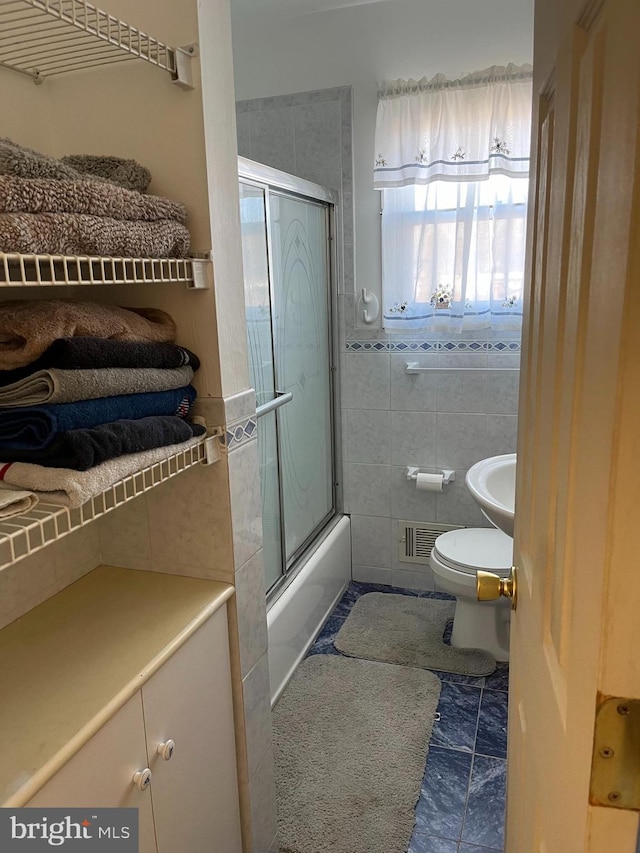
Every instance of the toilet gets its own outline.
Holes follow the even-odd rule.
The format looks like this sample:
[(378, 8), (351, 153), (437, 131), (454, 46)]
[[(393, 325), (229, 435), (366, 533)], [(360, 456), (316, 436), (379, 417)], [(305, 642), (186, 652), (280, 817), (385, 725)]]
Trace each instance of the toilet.
[(452, 646), (466, 648), (477, 648), (487, 651), (498, 661), (509, 661), (509, 639), (510, 601), (505, 598), (489, 601), (478, 602), (476, 595), (476, 574), (479, 569), (507, 577), (512, 566), (513, 550), (513, 539), (498, 529), (492, 528), (462, 528), (443, 533), (436, 539), (430, 555), (430, 564), (438, 589), (456, 596), (456, 604), (451, 641)]

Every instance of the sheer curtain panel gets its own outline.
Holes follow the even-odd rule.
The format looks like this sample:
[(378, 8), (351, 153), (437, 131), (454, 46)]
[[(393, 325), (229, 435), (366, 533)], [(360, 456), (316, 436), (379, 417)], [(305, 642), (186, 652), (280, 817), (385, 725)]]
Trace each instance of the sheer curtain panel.
[(521, 301), (524, 267), (531, 108), (531, 68), (511, 66), (491, 68), (451, 82), (440, 75), (429, 81), (394, 81), (385, 85), (380, 95), (376, 130), (374, 186), (382, 191), (383, 316), (385, 329), (406, 330), (430, 329), (448, 331), (488, 328), (517, 329), (521, 326)]

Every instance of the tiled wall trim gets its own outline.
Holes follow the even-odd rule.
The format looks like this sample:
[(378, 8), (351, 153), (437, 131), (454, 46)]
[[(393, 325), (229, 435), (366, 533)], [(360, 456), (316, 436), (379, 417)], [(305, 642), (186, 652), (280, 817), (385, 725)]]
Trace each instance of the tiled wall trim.
[(443, 341), (397, 340), (390, 341), (348, 340), (345, 344), (346, 352), (408, 352), (412, 351), (421, 352), (521, 352), (521, 341), (508, 340), (504, 341), (488, 341), (469, 339), (471, 340)]
[(224, 443), (227, 449), (230, 453), (257, 437), (257, 422), (254, 416), (227, 426), (224, 437)]

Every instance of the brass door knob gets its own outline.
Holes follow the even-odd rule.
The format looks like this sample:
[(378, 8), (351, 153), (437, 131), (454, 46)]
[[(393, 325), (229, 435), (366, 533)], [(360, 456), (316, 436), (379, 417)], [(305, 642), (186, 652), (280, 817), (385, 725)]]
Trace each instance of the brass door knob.
[(516, 567), (512, 567), (508, 578), (502, 578), (496, 574), (479, 570), (477, 572), (477, 600), (484, 601), (494, 600), (504, 596), (511, 600), (511, 608), (515, 611), (517, 604), (517, 571)]

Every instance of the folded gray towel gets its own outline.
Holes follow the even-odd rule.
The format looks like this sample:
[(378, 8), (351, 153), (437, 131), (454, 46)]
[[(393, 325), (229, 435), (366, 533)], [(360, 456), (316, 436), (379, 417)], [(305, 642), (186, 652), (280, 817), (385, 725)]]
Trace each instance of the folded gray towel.
[(174, 369), (134, 368), (116, 368), (68, 370), (52, 369), (40, 370), (17, 382), (0, 388), (0, 408), (32, 406), (47, 403), (63, 403), (107, 397), (170, 390), (184, 387), (190, 384), (193, 374), (192, 367), (185, 367)]
[(186, 220), (186, 209), (183, 204), (164, 198), (128, 190), (110, 183), (85, 180), (61, 180), (38, 178), (24, 178), (9, 176), (0, 176), (0, 213), (62, 213), (85, 214), (121, 220), (139, 220), (143, 221), (172, 220), (182, 223)]
[(94, 177), (98, 177), (112, 182), (130, 190), (136, 190), (142, 193), (146, 191), (151, 181), (151, 174), (148, 169), (131, 159), (126, 159), (110, 156), (78, 155), (70, 155), (62, 158), (63, 163), (81, 173)]
[(12, 214), (0, 214), (0, 251), (7, 253), (63, 254), (126, 257), (186, 257), (189, 253), (190, 234), (183, 224), (170, 220), (161, 220), (153, 222), (125, 221), (82, 214), (54, 213), (16, 213)]
[(109, 460), (86, 471), (79, 471), (62, 468), (53, 468), (27, 463), (0, 463), (0, 473), (5, 484), (17, 488), (31, 491), (43, 501), (70, 507), (76, 507), (98, 495), (122, 479), (161, 461), (174, 454), (185, 451), (202, 441), (202, 437), (194, 437), (182, 443), (126, 455)]

